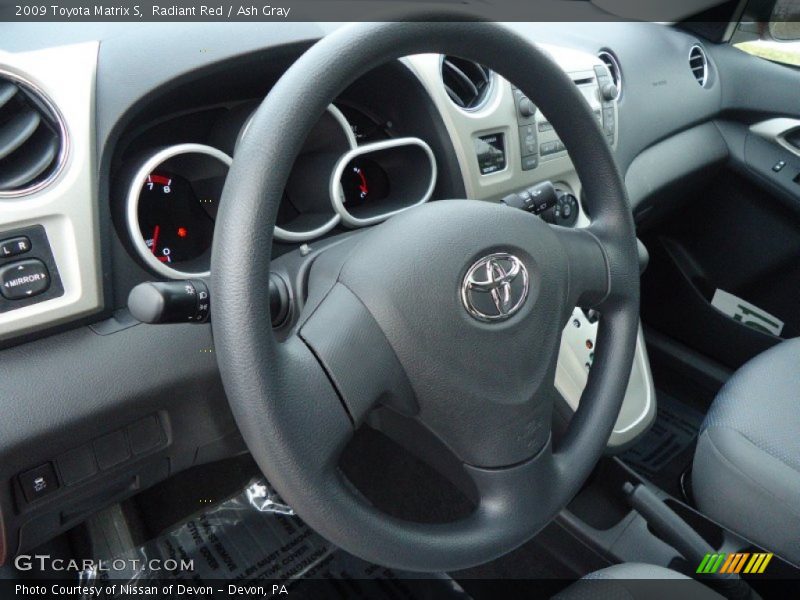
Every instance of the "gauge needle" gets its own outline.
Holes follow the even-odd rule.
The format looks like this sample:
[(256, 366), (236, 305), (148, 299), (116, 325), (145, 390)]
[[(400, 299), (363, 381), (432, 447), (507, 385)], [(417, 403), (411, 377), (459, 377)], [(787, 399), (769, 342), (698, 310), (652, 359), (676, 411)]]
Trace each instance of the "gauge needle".
[(359, 188), (359, 189), (364, 197), (368, 194), (368, 188), (366, 179), (364, 174), (362, 170), (357, 171), (361, 181)]
[(156, 225), (154, 228), (153, 233), (151, 249), (153, 254), (157, 256), (157, 247), (158, 239), (160, 232), (160, 225)]

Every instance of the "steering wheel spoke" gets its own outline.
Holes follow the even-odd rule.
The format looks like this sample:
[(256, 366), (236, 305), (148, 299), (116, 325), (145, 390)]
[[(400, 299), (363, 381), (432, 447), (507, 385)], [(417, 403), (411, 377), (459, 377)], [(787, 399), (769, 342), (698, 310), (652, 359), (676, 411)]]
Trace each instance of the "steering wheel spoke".
[(499, 469), (488, 469), (470, 466), (464, 468), (477, 489), (478, 503), (477, 512), (487, 517), (496, 518), (500, 520), (510, 519), (514, 520), (514, 514), (522, 513), (530, 506), (543, 506), (551, 502), (547, 499), (553, 492), (541, 486), (541, 481), (549, 481), (556, 466), (549, 440), (538, 454), (521, 464)]
[[(269, 460), (282, 461), (299, 452), (304, 454), (310, 468), (309, 475), (315, 470), (321, 473), (335, 469), (343, 449), (353, 436), (355, 428), (346, 410), (316, 358), (304, 343), (295, 335), (276, 347), (276, 354), (271, 358), (269, 367), (277, 384), (283, 389), (283, 394), (264, 397), (265, 406), (261, 409), (271, 418), (267, 420), (268, 430), (261, 429), (259, 435), (271, 449)], [(276, 438), (281, 440), (281, 445), (275, 444)], [(276, 456), (276, 445), (281, 453)]]
[(567, 257), (569, 272), (568, 299), (566, 303), (568, 307), (599, 308), (608, 297), (611, 284), (606, 251), (604, 245), (591, 229), (574, 229), (559, 227), (553, 228), (562, 244)]
[(354, 424), (359, 425), (374, 406), (379, 403), (389, 406), (407, 415), (414, 415), (417, 410), (413, 389), (394, 352), (378, 324), (361, 301), (344, 285), (336, 284), (300, 328), (299, 335), (312, 351), (326, 372)]

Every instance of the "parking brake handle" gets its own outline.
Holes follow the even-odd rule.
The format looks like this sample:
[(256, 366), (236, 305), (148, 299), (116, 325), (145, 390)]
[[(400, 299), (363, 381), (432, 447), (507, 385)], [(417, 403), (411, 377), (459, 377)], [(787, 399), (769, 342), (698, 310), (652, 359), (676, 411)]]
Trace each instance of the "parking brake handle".
[[(660, 538), (678, 551), (690, 564), (699, 565), (705, 556), (717, 552), (697, 532), (645, 485), (626, 482), (623, 486), (623, 491), (630, 506), (640, 514), (652, 529)], [(754, 600), (760, 598), (749, 585), (737, 575), (719, 574), (703, 575), (704, 580), (718, 592), (731, 600)]]

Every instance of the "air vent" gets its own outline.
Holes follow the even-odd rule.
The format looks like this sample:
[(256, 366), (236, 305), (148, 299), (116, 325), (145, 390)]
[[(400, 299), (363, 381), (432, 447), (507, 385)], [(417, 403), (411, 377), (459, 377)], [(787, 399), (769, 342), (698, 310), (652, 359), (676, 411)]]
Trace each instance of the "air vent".
[(55, 108), (43, 95), (28, 84), (0, 73), (0, 197), (13, 197), (30, 193), (46, 185), (57, 173), (61, 165), (65, 143), (63, 126)]
[(702, 87), (706, 86), (708, 79), (708, 64), (705, 52), (699, 45), (696, 45), (691, 48), (689, 56), (689, 64), (694, 77)]
[(607, 51), (602, 51), (598, 53), (598, 57), (607, 67), (614, 83), (617, 89), (617, 100), (621, 96), (623, 83), (621, 70), (618, 62), (615, 56), (611, 53)]
[(479, 64), (460, 58), (444, 55), (441, 68), (441, 74), (445, 89), (452, 102), (462, 109), (471, 111), (476, 110), (482, 106), (488, 97), (493, 78), (491, 71)]

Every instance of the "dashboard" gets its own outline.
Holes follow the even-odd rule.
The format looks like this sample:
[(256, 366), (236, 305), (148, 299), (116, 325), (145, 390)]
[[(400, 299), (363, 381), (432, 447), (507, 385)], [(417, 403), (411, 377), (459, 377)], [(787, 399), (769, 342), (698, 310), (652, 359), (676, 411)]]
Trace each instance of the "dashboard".
[[(215, 219), (227, 173), (258, 104), (257, 99), (233, 97), (222, 103), (166, 116), (131, 133), (112, 173), (111, 214), (118, 233), (135, 260), (154, 275), (174, 279), (210, 276), (210, 253)], [(439, 167), (433, 147), (414, 130), (420, 128), (419, 118), (398, 114), (389, 118), (371, 95), (346, 95), (327, 108), (306, 140), (290, 173), (280, 205), (274, 239), (285, 246), (279, 252), (350, 229), (374, 225), (406, 209), (445, 195), (437, 186)], [(515, 86), (483, 67), (455, 57), (430, 55), (409, 57), (394, 67), (416, 78), (418, 100), (424, 95), (433, 105), (448, 136), (438, 140), (438, 155), (448, 151), (458, 164), (458, 176), (464, 183), (462, 197), (518, 203), (529, 199), (531, 185), (555, 178), (556, 196), (533, 210), (552, 222), (569, 227), (588, 222), (577, 199), (581, 188), (572, 170), (566, 149), (544, 115)], [(617, 99), (619, 91), (608, 65), (599, 57), (551, 46), (548, 50), (565, 67), (591, 107), (612, 148), (616, 142)], [(377, 90), (389, 76), (389, 72), (368, 75), (357, 87)]]
[[(309, 23), (223, 25), (200, 23), (185, 28), (166, 24), (102, 26), (83, 25), (56, 33), (44, 23), (6, 34), (0, 60), (0, 103), (8, 84), (16, 90), (15, 114), (27, 115), (34, 97), (46, 130), (18, 147), (36, 151), (42, 170), (16, 168), (30, 177), (0, 190), (0, 286), (13, 281), (0, 300), (0, 349), (4, 389), (0, 478), (13, 483), (0, 496), (0, 505), (7, 553), (25, 549), (75, 524), (95, 503), (125, 497), (187, 467), (244, 451), (218, 377), (210, 326), (191, 323), (150, 327), (136, 322), (126, 309), (129, 291), (145, 281), (213, 277), (209, 270), (215, 218), (228, 170), (258, 103), (303, 50), (337, 25)], [(564, 227), (583, 227), (591, 221), (582, 204), (582, 188), (567, 151), (545, 115), (508, 80), (455, 57), (416, 55), (379, 67), (349, 86), (318, 119), (287, 179), (270, 253), (274, 256), (307, 253), (357, 229), (369, 227), (418, 204), (450, 197), (509, 203)], [(649, 178), (654, 161), (663, 180), (676, 180), (704, 163), (678, 164), (658, 152), (661, 143), (707, 127), (723, 105), (718, 77), (699, 87), (686, 58), (700, 39), (676, 29), (649, 23), (530, 24), (509, 25), (541, 46), (567, 73), (584, 96), (628, 181), (640, 181), (630, 199), (635, 217), (651, 208)], [(575, 409), (590, 370), (597, 320), (578, 310), (565, 326), (556, 380), (566, 417)], [(646, 429), (655, 414), (655, 397), (641, 334), (626, 400), (610, 444), (620, 448)], [(28, 500), (19, 488), (18, 475), (42, 464), (52, 464), (61, 486), (51, 497)], [(100, 465), (97, 449), (125, 445), (119, 461)], [(137, 452), (131, 442), (145, 429), (154, 442)], [(86, 460), (81, 478), (68, 478), (78, 453)], [(722, 144), (713, 130), (702, 143)], [(98, 421), (107, 430), (98, 438)], [(21, 297), (8, 298), (12, 286)], [(18, 254), (20, 241), (30, 246)]]

